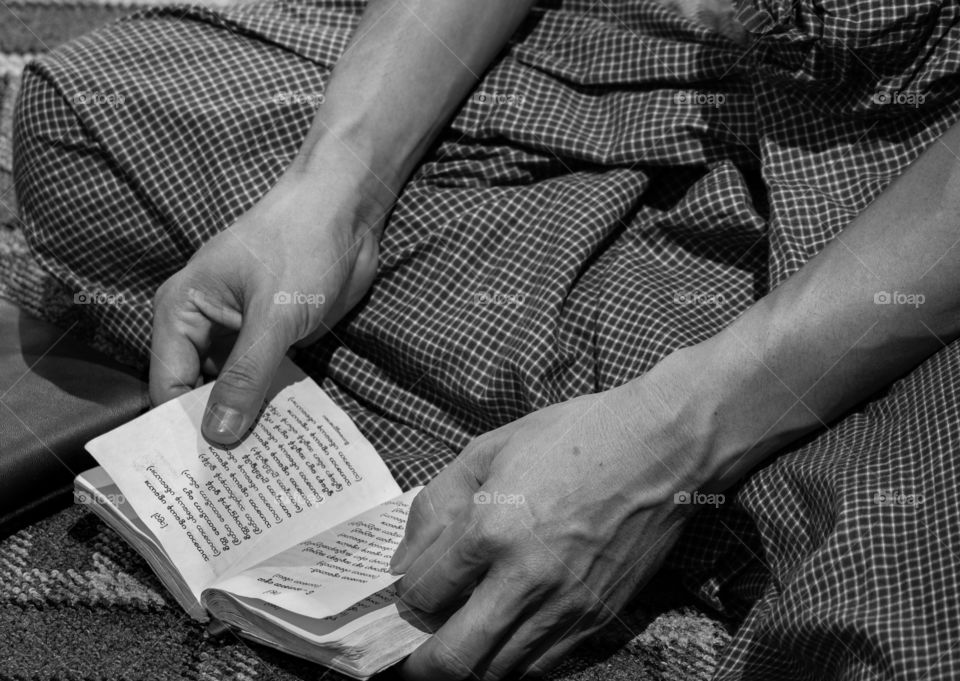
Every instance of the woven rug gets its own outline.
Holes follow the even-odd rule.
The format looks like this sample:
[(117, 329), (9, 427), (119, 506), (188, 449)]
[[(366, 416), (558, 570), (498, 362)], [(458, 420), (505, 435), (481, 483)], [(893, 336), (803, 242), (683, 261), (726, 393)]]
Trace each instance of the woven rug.
[[(79, 508), (70, 508), (0, 542), (0, 675), (4, 678), (57, 679), (337, 679), (339, 675), (270, 649), (247, 644), (229, 634), (217, 639), (184, 615), (149, 570), (144, 562), (98, 519)], [(692, 680), (707, 678), (728, 636), (719, 624), (689, 607), (672, 608), (667, 589), (656, 587), (646, 599), (582, 647), (553, 677), (573, 681), (630, 679), (635, 681)]]
[[(0, 678), (29, 679), (281, 679), (334, 679), (340, 676), (286, 655), (245, 643), (230, 634), (217, 639), (187, 617), (169, 597), (141, 558), (95, 517), (80, 508), (67, 506), (63, 511), (0, 541)], [(0, 296), (12, 298), (36, 316), (65, 319), (64, 311), (70, 309), (70, 293), (42, 272), (31, 258), (18, 226), (11, 171), (12, 109), (24, 64), (36, 55), (119, 16), (138, 5), (153, 4), (162, 0), (139, 0), (122, 4), (105, 2), (77, 4), (55, 0), (0, 2)], [(649, 588), (634, 607), (581, 647), (552, 677), (570, 680), (697, 681), (709, 678), (730, 635), (723, 625), (690, 605), (668, 581)], [(74, 330), (95, 346), (110, 353), (109, 342), (81, 323)], [(10, 271), (29, 272), (27, 288), (10, 289)]]

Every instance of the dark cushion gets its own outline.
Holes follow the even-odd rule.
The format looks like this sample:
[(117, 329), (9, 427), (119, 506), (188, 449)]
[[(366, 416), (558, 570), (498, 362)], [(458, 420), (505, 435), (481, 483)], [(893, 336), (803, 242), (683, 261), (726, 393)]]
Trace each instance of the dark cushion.
[(58, 327), (30, 316), (11, 303), (0, 299), (0, 536), (5, 536), (41, 516), (70, 503), (72, 482), (75, 475), (95, 464), (82, 447), (88, 440), (132, 418), (148, 407), (147, 385), (135, 372), (90, 349)]

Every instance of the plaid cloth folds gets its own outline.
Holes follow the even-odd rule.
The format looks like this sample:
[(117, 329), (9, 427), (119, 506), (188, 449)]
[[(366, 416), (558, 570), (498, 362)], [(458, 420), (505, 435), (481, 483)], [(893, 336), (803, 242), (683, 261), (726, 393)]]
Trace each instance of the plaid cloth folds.
[[(428, 480), (474, 435), (560, 400), (605, 389), (642, 374), (668, 352), (710, 337), (814, 255), (959, 116), (957, 69), (960, 10), (951, 3), (742, 2), (738, 17), (757, 37), (750, 47), (737, 47), (648, 0), (562, 0), (532, 13), (504, 57), (490, 69), (403, 193), (384, 233), (378, 279), (365, 304), (299, 360), (355, 419), (405, 486)], [(358, 0), (283, 0), (218, 11), (189, 7), (148, 9), (58, 49), (28, 66), (19, 103), (15, 145), (17, 190), (32, 246), (43, 266), (77, 290), (115, 293), (117, 303), (83, 310), (129, 351), (146, 358), (152, 292), (205, 241), (255, 203), (283, 171), (309, 126), (316, 102), (364, 4)], [(670, 559), (707, 602), (746, 617), (717, 674), (718, 679), (956, 678), (960, 673), (958, 592), (960, 447), (960, 346), (950, 345), (870, 404), (754, 473), (725, 508), (700, 514)], [(923, 504), (886, 503), (920, 495)]]

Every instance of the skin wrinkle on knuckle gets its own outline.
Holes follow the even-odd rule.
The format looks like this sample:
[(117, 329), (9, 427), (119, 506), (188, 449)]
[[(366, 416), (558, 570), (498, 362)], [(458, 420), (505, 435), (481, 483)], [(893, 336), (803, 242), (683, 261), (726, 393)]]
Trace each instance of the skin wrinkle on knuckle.
[(217, 381), (229, 386), (232, 390), (249, 391), (256, 391), (260, 390), (260, 383), (259, 374), (256, 369), (254, 360), (244, 355), (240, 357), (225, 368)]
[(494, 660), (489, 663), (481, 670), (475, 670), (480, 672), (479, 679), (483, 681), (498, 681), (502, 679), (515, 678), (510, 676), (513, 670), (511, 667), (495, 658)]
[(595, 621), (603, 615), (607, 607), (600, 597), (593, 593), (584, 586), (570, 590), (564, 601), (563, 608), (567, 616), (580, 623), (579, 628), (592, 628)]
[(250, 291), (250, 295), (255, 298), (245, 312), (243, 316), (260, 320), (259, 324), (263, 333), (277, 336), (287, 339), (298, 339), (307, 335), (312, 332), (309, 305), (277, 305), (274, 301), (274, 295), (277, 291), (286, 290), (296, 290), (297, 286), (270, 281), (258, 282)]
[(400, 596), (404, 603), (418, 610), (428, 613), (434, 613), (442, 609), (441, 604), (433, 596), (433, 592), (426, 589), (421, 581), (410, 587), (400, 590)]
[(512, 547), (511, 526), (502, 515), (493, 510), (494, 506), (474, 506), (462, 542), (461, 554), (473, 564), (488, 562), (491, 557), (498, 557), (509, 551)]
[(514, 587), (519, 589), (527, 599), (539, 601), (545, 599), (562, 587), (565, 581), (560, 570), (545, 569), (545, 561), (536, 559), (530, 556), (511, 561), (507, 577)]
[(172, 332), (181, 337), (190, 338), (194, 329), (191, 317), (183, 314), (183, 302), (176, 294), (176, 290), (171, 288), (161, 289), (154, 295), (153, 306), (153, 314), (152, 333), (155, 338), (160, 327), (164, 327), (168, 332)]
[(305, 339), (313, 333), (320, 324), (320, 320), (311, 320), (310, 310), (303, 308), (298, 309), (294, 308), (269, 323), (274, 325), (286, 338), (291, 339), (295, 342)]
[(426, 662), (432, 673), (430, 678), (450, 680), (474, 678), (475, 674), (472, 668), (468, 665), (463, 656), (458, 653), (450, 644), (438, 639), (429, 649), (426, 655)]

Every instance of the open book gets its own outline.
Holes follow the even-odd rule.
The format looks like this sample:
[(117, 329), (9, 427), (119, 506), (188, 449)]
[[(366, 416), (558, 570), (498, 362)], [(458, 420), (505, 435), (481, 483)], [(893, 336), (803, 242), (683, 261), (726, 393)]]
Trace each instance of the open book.
[(200, 424), (212, 383), (163, 405), (86, 444), (99, 466), (75, 478), (76, 500), (87, 505), (144, 557), (173, 597), (197, 621), (214, 618), (247, 638), (323, 664), (355, 678), (365, 679), (405, 657), (426, 639), (440, 622), (402, 606), (392, 588), (398, 578), (388, 572), (390, 558), (403, 535), (410, 502), (417, 489), (402, 494), (379, 455), (344, 412), (307, 376), (285, 359), (257, 422), (244, 441), (230, 450), (212, 446), (201, 435)]

